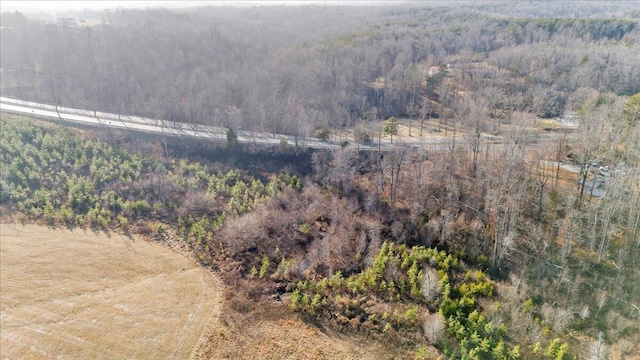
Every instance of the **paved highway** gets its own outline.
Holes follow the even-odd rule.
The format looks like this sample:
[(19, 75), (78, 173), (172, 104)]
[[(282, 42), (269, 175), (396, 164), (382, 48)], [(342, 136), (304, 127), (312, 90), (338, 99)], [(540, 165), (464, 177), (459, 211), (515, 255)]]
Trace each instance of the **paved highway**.
[[(217, 127), (124, 115), (85, 110), (32, 102), (0, 96), (0, 111), (10, 113), (35, 117), (45, 120), (102, 128), (107, 128), (148, 133), (162, 136), (187, 137), (205, 140), (226, 141), (226, 129), (222, 127)], [(238, 142), (248, 144), (260, 144), (278, 146), (283, 137), (291, 147), (295, 144), (295, 137), (288, 135), (238, 130)], [(397, 142), (392, 145), (388, 139), (382, 139), (380, 146), (380, 150), (389, 151), (395, 148), (406, 146), (416, 149), (421, 148), (432, 151), (441, 151), (450, 149), (447, 139), (416, 139), (411, 142)], [(325, 149), (335, 149), (340, 148), (340, 143), (336, 141), (325, 141), (312, 137), (298, 138), (299, 145), (304, 148)], [(359, 149), (369, 151), (377, 151), (379, 148), (377, 142), (368, 145), (360, 144)]]
[[(46, 120), (79, 124), (89, 126), (142, 132), (155, 134), (163, 136), (188, 137), (210, 140), (226, 141), (226, 128), (216, 127), (137, 117), (63, 107), (57, 107), (53, 105), (30, 102), (0, 96), (0, 111), (5, 112), (36, 117)], [(290, 146), (295, 144), (295, 137), (287, 135), (244, 131), (238, 130), (238, 143), (255, 143), (269, 145), (279, 145), (282, 138), (286, 139)], [(340, 148), (339, 142), (331, 141), (323, 141), (319, 139), (310, 137), (306, 138), (299, 138), (298, 142), (308, 148), (325, 149)], [(377, 146), (359, 145), (362, 150), (377, 150)], [(382, 144), (385, 149), (390, 145)]]

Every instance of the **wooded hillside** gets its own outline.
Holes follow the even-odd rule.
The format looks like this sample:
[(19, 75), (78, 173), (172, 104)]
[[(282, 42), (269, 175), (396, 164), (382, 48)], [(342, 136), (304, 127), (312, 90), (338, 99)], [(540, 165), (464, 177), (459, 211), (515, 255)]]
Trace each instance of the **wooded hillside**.
[[(88, 26), (47, 23), (14, 13), (2, 13), (2, 95), (66, 106), (252, 130), (324, 137), (339, 133), (342, 149), (292, 152), (287, 146), (272, 149), (150, 142), (126, 133), (76, 132), (11, 115), (2, 114), (0, 200), (3, 213), (23, 221), (141, 233), (166, 244), (177, 242), (227, 282), (226, 306), (239, 314), (292, 311), (310, 324), (367, 335), (403, 358), (521, 359), (631, 358), (640, 354), (640, 146), (639, 107), (640, 71), (638, 14), (632, 3), (554, 2), (543, 8), (528, 2), (490, 4), (483, 2), (459, 8), (415, 5), (400, 7), (338, 7), (324, 6), (180, 9), (176, 10), (122, 10), (100, 13), (99, 24)], [(361, 152), (353, 143), (381, 141), (384, 136), (392, 144), (383, 151)], [(423, 145), (428, 135), (434, 147)], [(268, 162), (291, 165), (267, 167)]]
[[(253, 130), (305, 135), (325, 126), (340, 127), (391, 116), (420, 116), (420, 112), (437, 116), (441, 109), (431, 109), (434, 101), (445, 102), (454, 88), (461, 90), (473, 86), (489, 87), (481, 80), (491, 80), (488, 94), (480, 93), (496, 107), (512, 110), (525, 110), (546, 116), (556, 116), (576, 93), (588, 89), (628, 96), (640, 92), (640, 64), (636, 54), (638, 37), (637, 20), (608, 14), (609, 18), (518, 18), (493, 15), (490, 11), (436, 7), (348, 7), (304, 6), (241, 8), (216, 7), (176, 10), (120, 10), (98, 14), (99, 25), (73, 26), (28, 19), (19, 13), (2, 13), (2, 89), (4, 95), (60, 105)], [(456, 86), (428, 73), (429, 67), (447, 64), (461, 76)], [(558, 16), (572, 13), (559, 7)]]

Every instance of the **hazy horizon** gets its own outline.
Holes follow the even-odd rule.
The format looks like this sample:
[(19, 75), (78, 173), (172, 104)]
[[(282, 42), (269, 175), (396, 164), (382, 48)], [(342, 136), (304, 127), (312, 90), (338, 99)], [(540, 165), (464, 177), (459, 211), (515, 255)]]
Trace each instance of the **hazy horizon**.
[(409, 3), (415, 1), (395, 0), (372, 1), (370, 0), (351, 0), (347, 1), (335, 0), (326, 0), (322, 1), (310, 0), (290, 0), (286, 1), (274, 0), (264, 0), (260, 1), (252, 0), (238, 0), (234, 1), (222, 0), (206, 0), (176, 1), (172, 0), (158, 1), (153, 0), (143, 1), (137, 0), (123, 1), (22, 1), (8, 0), (0, 2), (0, 11), (5, 12), (44, 13), (55, 15), (56, 13), (71, 12), (76, 12), (85, 10), (98, 11), (110, 9), (127, 8), (180, 8), (204, 6), (257, 6), (280, 5), (307, 5), (311, 4), (334, 5), (375, 5)]

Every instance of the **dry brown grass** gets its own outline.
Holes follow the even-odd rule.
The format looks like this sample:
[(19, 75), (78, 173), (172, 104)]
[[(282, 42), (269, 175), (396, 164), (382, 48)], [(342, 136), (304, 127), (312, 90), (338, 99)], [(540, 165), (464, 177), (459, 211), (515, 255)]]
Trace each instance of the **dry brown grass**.
[[(578, 184), (577, 184), (579, 176), (578, 170), (564, 163), (560, 168), (558, 172), (558, 191), (565, 193), (573, 193), (577, 192), (578, 188)], [(552, 161), (541, 164), (544, 169), (544, 173), (549, 177), (548, 184), (553, 188), (557, 169), (557, 163)]]
[(396, 345), (357, 334), (338, 333), (330, 329), (307, 324), (287, 309), (284, 303), (261, 303), (262, 309), (243, 314), (232, 311), (226, 312), (222, 317), (223, 326), (211, 329), (206, 333), (207, 341), (202, 343), (195, 353), (195, 359), (275, 359), (279, 360), (290, 359), (306, 359), (310, 360), (331, 359), (357, 360), (364, 359), (408, 359), (413, 358), (411, 351), (398, 349)]
[(220, 296), (213, 276), (184, 257), (159, 245), (118, 235), (95, 234), (89, 231), (52, 229), (35, 225), (1, 224), (0, 229), (0, 303), (1, 315), (0, 350), (2, 358), (21, 359), (78, 358), (87, 359), (162, 358), (180, 359), (189, 358), (213, 316), (217, 314)]
[(253, 359), (378, 359), (407, 358), (412, 353), (363, 335), (347, 335), (309, 325), (287, 309), (287, 301), (265, 300), (255, 309), (240, 314), (223, 301), (223, 292), (239, 290), (221, 284), (208, 272), (196, 266), (192, 260), (158, 244), (114, 234), (110, 236), (77, 229), (72, 231), (35, 225), (4, 224), (0, 225), (0, 311), (0, 358), (5, 359)]

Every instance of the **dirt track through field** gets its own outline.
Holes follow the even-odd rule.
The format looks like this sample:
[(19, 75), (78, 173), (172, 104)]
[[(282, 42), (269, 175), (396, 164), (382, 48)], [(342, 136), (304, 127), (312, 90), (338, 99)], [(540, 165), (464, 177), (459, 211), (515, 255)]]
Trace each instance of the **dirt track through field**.
[(207, 327), (220, 310), (219, 286), (212, 275), (183, 256), (156, 244), (116, 234), (95, 233), (78, 229), (71, 231), (34, 225), (1, 224), (0, 232), (0, 358), (5, 359), (182, 359), (189, 358)]

